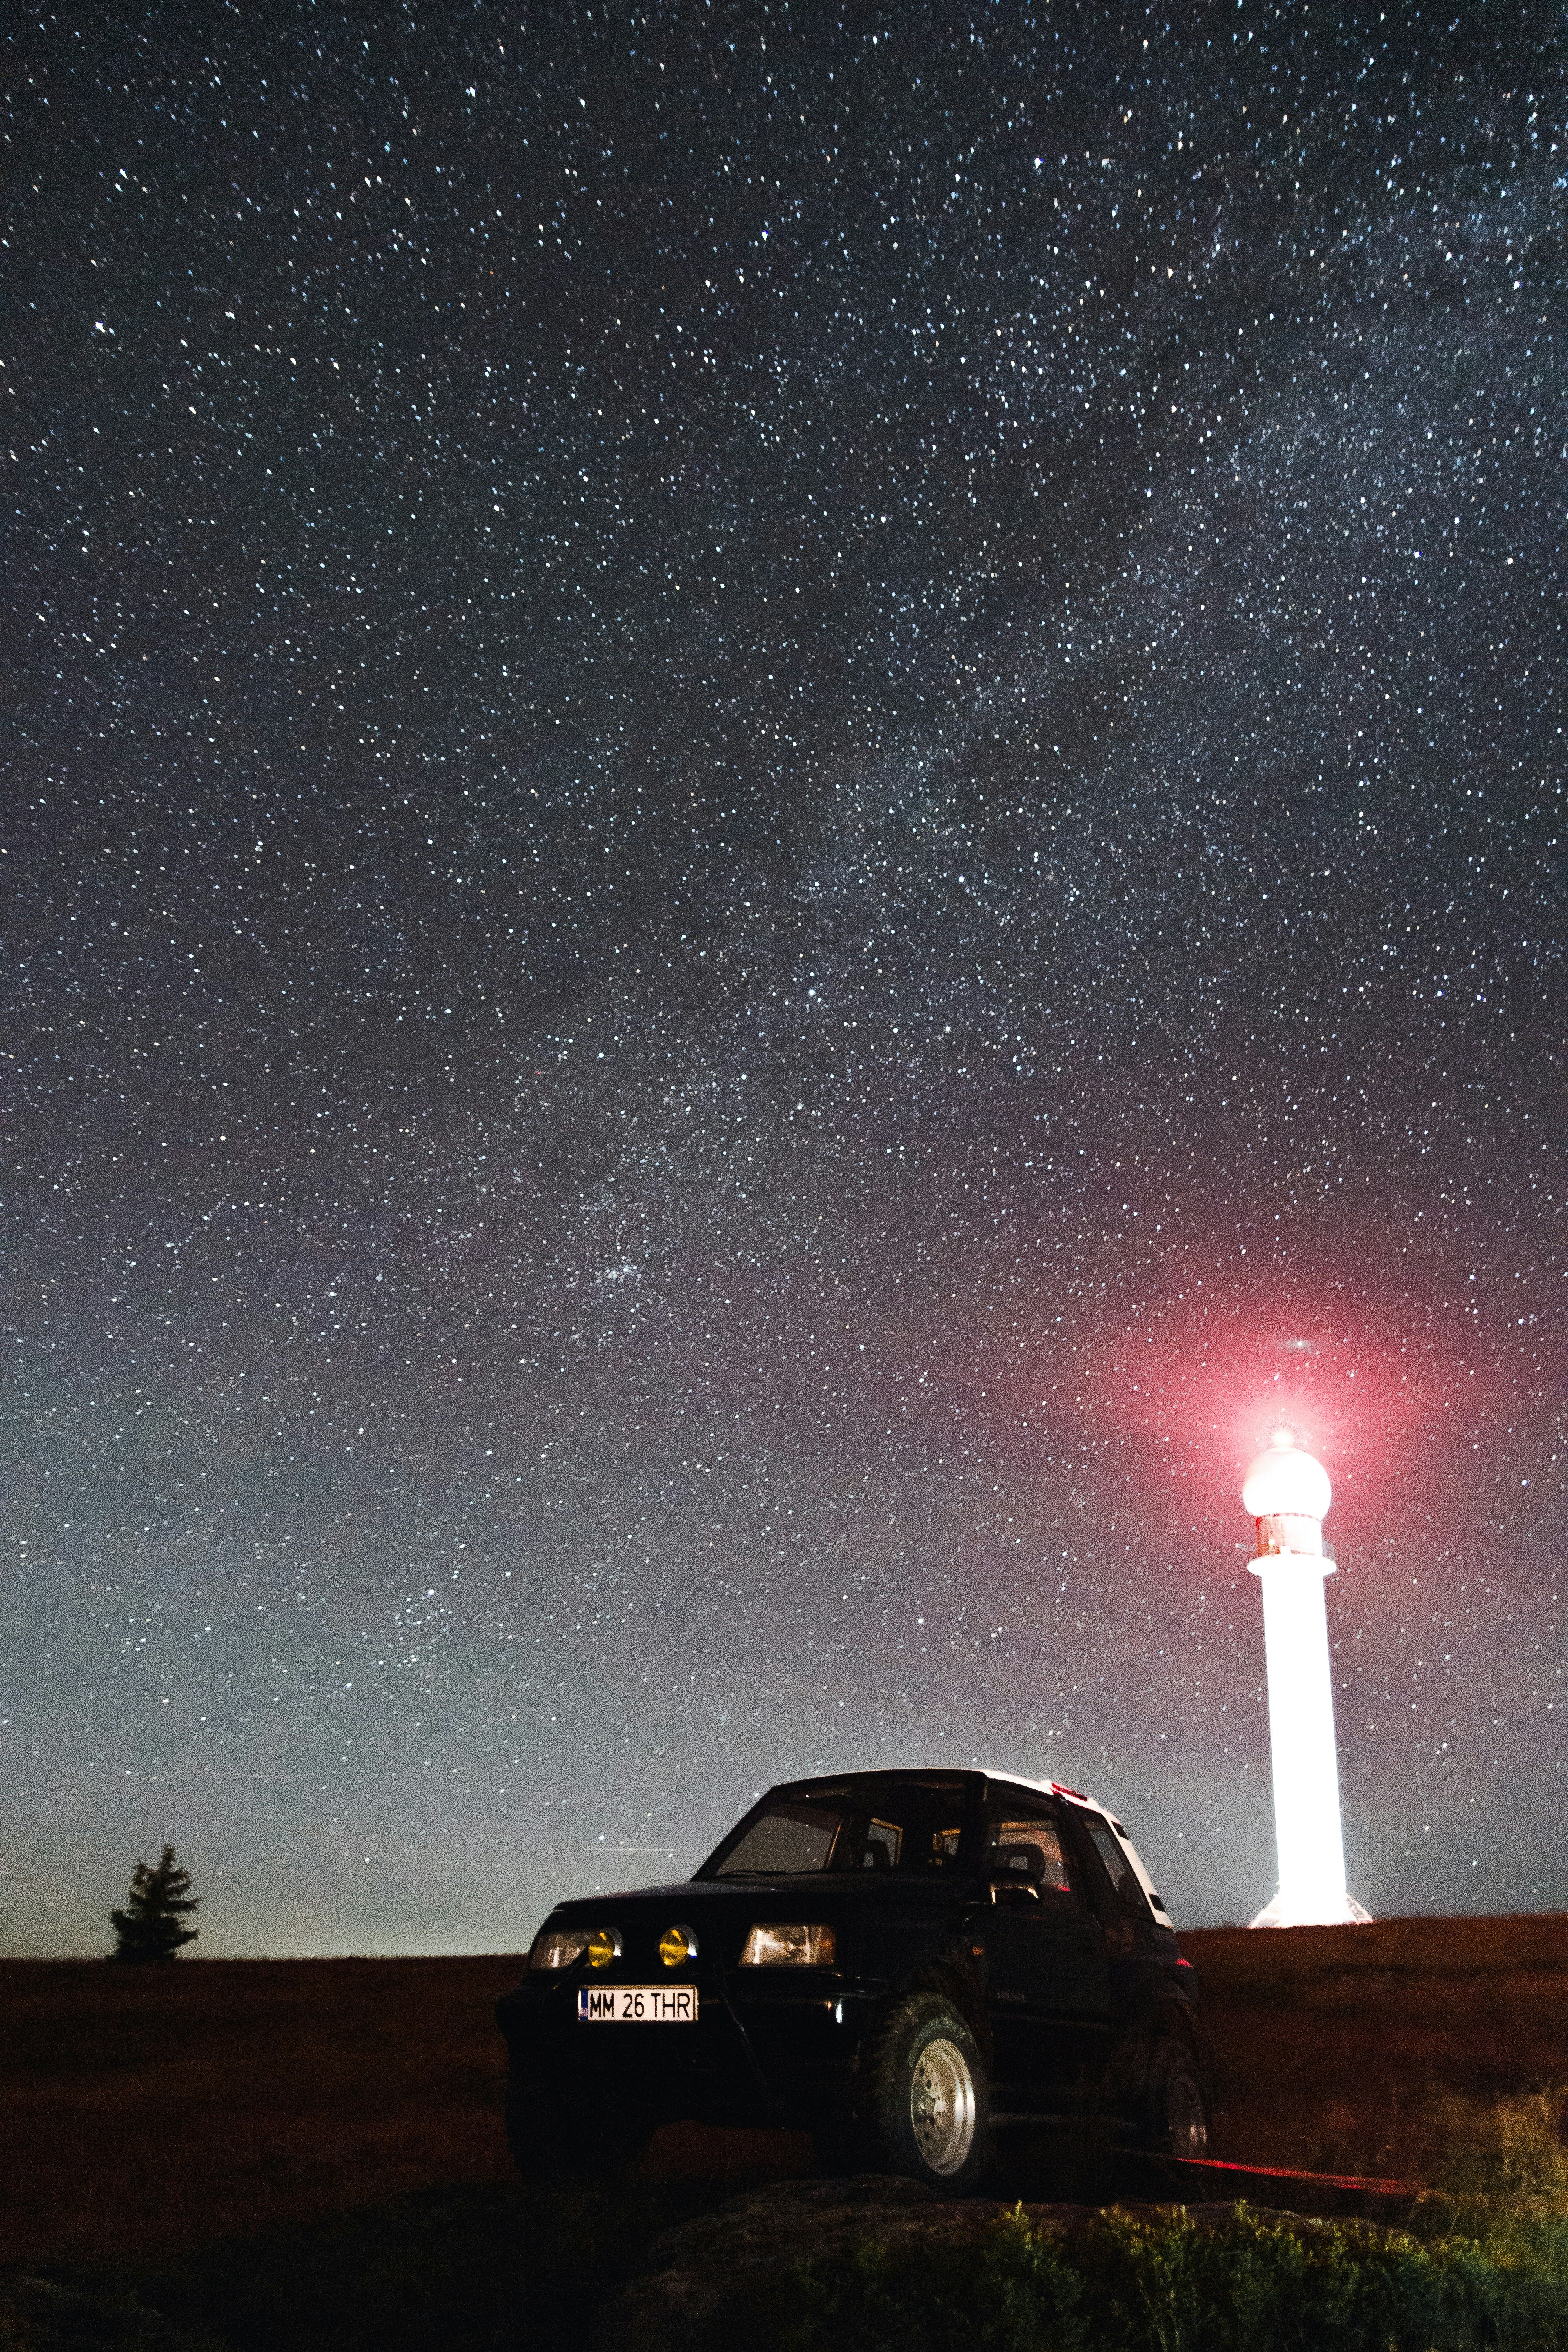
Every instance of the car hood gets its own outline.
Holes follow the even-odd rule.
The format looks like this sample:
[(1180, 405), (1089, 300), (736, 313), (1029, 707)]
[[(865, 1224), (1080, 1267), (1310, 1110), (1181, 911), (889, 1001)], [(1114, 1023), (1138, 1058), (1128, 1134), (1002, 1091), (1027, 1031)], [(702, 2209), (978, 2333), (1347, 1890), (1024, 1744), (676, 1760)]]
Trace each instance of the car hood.
[(984, 1884), (971, 1879), (869, 1872), (718, 1880), (692, 1880), (567, 1899), (550, 1913), (550, 1923), (591, 1926), (658, 1911), (664, 1924), (701, 1916), (745, 1912), (756, 1919), (829, 1920), (852, 1908), (944, 1909), (984, 1899)]

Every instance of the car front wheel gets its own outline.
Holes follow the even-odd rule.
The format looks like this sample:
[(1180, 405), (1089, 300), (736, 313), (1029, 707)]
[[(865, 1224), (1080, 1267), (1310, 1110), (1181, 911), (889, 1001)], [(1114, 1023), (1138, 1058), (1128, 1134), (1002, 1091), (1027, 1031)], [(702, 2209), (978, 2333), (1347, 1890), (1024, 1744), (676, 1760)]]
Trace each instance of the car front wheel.
[(935, 2189), (963, 2193), (979, 2185), (990, 2166), (989, 2088), (984, 2063), (972, 2031), (952, 2004), (937, 1994), (916, 1994), (898, 2005), (883, 2021), (863, 2063), (858, 2119), (864, 2158), (879, 2168), (921, 2179)]

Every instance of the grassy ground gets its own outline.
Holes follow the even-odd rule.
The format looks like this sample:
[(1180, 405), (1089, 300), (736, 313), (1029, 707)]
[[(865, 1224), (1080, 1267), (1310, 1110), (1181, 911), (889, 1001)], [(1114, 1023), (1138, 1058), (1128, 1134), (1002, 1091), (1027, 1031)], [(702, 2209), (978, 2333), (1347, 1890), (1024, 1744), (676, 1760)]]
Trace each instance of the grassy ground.
[[(506, 1956), (476, 1959), (271, 1962), (182, 1960), (163, 1970), (121, 1969), (99, 1962), (0, 1962), (0, 2260), (185, 2245), (242, 2229), (273, 2228), (447, 2184), (510, 2185), (499, 2126), (503, 2053), (491, 2011), (522, 1964)], [(1183, 1939), (1201, 1975), (1218, 2081), (1214, 2153), (1243, 2160), (1427, 2179), (1454, 2137), (1456, 2107), (1568, 2083), (1568, 1916), (1387, 1923), (1363, 1928), (1194, 1934)], [(654, 2153), (655, 2174), (731, 2177), (805, 2168), (810, 2155), (801, 2138), (667, 2133)]]
[[(238, 2232), (283, 2229), (456, 2184), (510, 2192), (515, 2176), (500, 2132), (504, 2047), (493, 2022), (494, 2001), (521, 1973), (520, 1957), (399, 1961), (177, 1961), (167, 1969), (122, 1969), (101, 1962), (0, 1962), (0, 2262), (162, 2255)], [(660, 2136), (654, 2168), (666, 2183), (736, 2181), (807, 2168), (811, 2147), (803, 2136), (675, 2127)]]
[(518, 1979), (517, 1958), (475, 1960), (282, 1962), (178, 1960), (169, 1968), (137, 1969), (90, 1962), (0, 1962), (0, 2261), (48, 2253), (107, 2256), (184, 2244), (372, 2203), (437, 2183), (505, 2183), (510, 2177), (498, 2126), (500, 2046), (491, 2013), (496, 1997)]
[(731, 2282), (715, 2311), (689, 2318), (675, 2306), (648, 2331), (606, 2298), (638, 2271), (651, 2233), (708, 2200), (700, 2189), (647, 2182), (572, 2200), (482, 2187), (430, 2191), (305, 2230), (200, 2247), (178, 2258), (112, 2265), (45, 2265), (0, 2273), (0, 2352), (559, 2352), (560, 2345), (636, 2347), (646, 2352), (727, 2352), (739, 2342), (762, 2352), (1568, 2352), (1568, 2197), (1531, 2216), (1489, 2195), (1489, 2216), (1437, 2210), (1416, 2233), (1221, 2210), (1112, 2212), (1072, 2227), (1005, 2212), (965, 2243), (916, 2237), (893, 2252), (875, 2232), (831, 2256), (811, 2253), (756, 2282)]
[(872, 2239), (829, 2260), (803, 2262), (683, 2338), (694, 2352), (720, 2352), (740, 2341), (761, 2352), (1563, 2352), (1568, 2340), (1568, 2245), (1538, 2239), (1528, 2263), (1503, 2263), (1473, 2238), (1383, 2231), (1363, 2223), (1306, 2222), (1285, 2214), (1109, 2211), (1072, 2229), (1030, 2220), (1021, 2207), (967, 2246), (929, 2239), (894, 2251)]
[(1495, 2101), (1568, 2083), (1568, 1916), (1381, 1922), (1368, 1927), (1194, 1933), (1182, 1939), (1199, 1973), (1214, 2049), (1217, 2097), (1212, 2153), (1241, 2161), (1430, 2180), (1446, 2160), (1468, 2113), (1487, 2114)]

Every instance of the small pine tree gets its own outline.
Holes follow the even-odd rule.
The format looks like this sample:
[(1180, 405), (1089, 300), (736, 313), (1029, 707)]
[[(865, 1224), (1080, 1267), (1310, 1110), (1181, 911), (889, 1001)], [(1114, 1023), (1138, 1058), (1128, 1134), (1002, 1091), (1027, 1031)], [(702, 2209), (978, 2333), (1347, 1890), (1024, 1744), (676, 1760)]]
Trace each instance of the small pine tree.
[(118, 1943), (111, 1958), (123, 1963), (172, 1962), (181, 1947), (195, 1940), (198, 1931), (182, 1927), (181, 1918), (197, 1909), (199, 1899), (189, 1896), (190, 1873), (177, 1864), (172, 1845), (164, 1845), (158, 1866), (153, 1870), (139, 1859), (131, 1882), (127, 1908), (110, 1912)]

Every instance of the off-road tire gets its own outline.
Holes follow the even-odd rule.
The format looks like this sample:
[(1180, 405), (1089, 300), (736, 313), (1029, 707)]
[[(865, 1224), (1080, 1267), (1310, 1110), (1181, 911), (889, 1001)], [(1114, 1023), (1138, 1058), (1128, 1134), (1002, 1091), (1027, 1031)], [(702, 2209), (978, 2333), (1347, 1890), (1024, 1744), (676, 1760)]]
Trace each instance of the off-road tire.
[(1207, 2110), (1197, 2063), (1191, 2051), (1179, 2040), (1173, 2039), (1157, 2043), (1151, 2058), (1144, 2095), (1142, 2145), (1152, 2152), (1176, 2157), (1201, 2158), (1206, 2153), (1208, 2132)]
[(585, 2100), (578, 2089), (528, 2072), (514, 2061), (509, 2074), (505, 2112), (506, 2135), (512, 2158), (522, 2179), (534, 2187), (552, 2188), (574, 2181), (609, 2179), (631, 2170), (642, 2155), (655, 2127), (651, 2120), (626, 2109)]
[(890, 2010), (875, 2031), (863, 2055), (855, 2121), (861, 2162), (867, 2168), (909, 2176), (949, 2195), (970, 2193), (981, 2186), (992, 2166), (989, 2079), (974, 2034), (954, 2003), (936, 1993), (916, 1993)]

